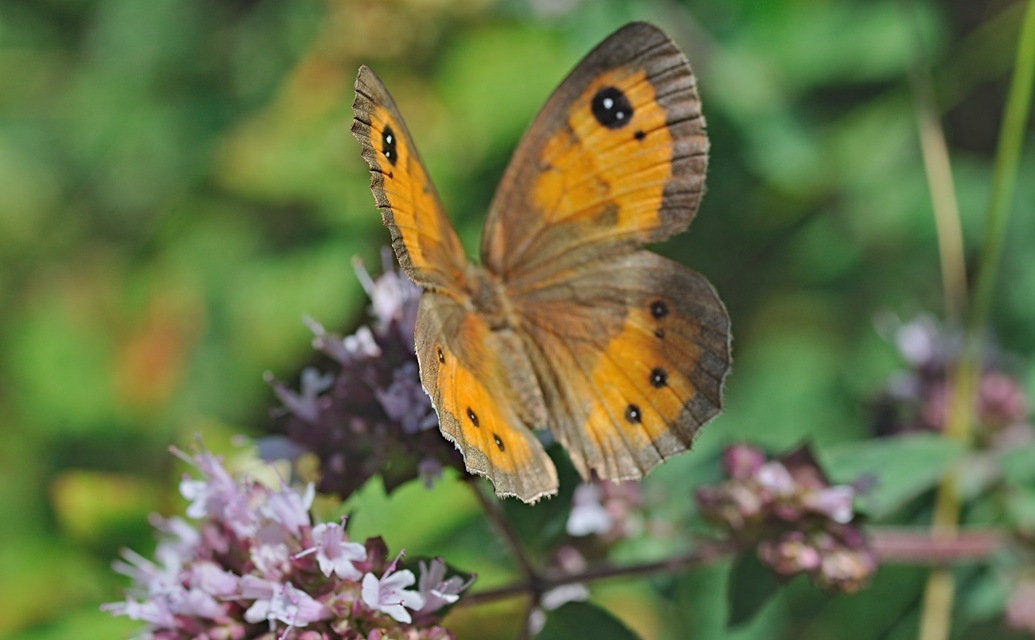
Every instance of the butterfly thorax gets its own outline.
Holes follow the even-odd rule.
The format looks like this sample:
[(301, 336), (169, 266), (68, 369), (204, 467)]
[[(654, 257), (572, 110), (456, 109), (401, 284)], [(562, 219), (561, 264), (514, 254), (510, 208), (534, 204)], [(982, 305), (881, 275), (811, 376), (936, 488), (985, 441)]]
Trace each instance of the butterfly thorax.
[(479, 314), (488, 324), (493, 331), (498, 331), (518, 328), (518, 322), (513, 308), (502, 282), (487, 270), (469, 263), (467, 273), (467, 280), (465, 284), (465, 292), (468, 297), (464, 302), (469, 309)]

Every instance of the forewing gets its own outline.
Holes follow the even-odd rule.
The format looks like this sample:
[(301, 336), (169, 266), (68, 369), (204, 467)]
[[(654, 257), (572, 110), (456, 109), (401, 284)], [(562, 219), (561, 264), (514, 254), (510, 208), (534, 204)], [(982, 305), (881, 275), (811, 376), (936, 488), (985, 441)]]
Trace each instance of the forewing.
[(556, 438), (564, 445), (582, 476), (622, 480), (640, 478), (663, 460), (689, 449), (699, 428), (721, 411), (723, 382), (731, 364), (729, 320), (726, 310), (709, 283), (694, 271), (653, 253), (642, 251), (584, 269), (565, 285), (538, 290), (521, 302), (524, 338), (543, 389)]
[(684, 53), (659, 28), (643, 23), (632, 23), (614, 33), (583, 59), (553, 94), (525, 134), (508, 167), (490, 209), (481, 244), (482, 262), (514, 290), (546, 287), (570, 269), (600, 256), (628, 254), (641, 244), (660, 241), (686, 228), (695, 213), (702, 193), (708, 146), (695, 79)]
[(362, 145), (362, 156), (370, 166), (372, 193), (392, 236), (392, 244), (402, 269), (418, 284), (426, 288), (456, 291), (463, 280), (466, 266), (466, 259), (463, 248), (442, 207), (406, 126), (392, 98), (378, 77), (364, 65), (359, 71), (355, 85), (354, 119), (351, 132)]
[(450, 297), (426, 291), (421, 298), (417, 320), (416, 345), (422, 383), (430, 395), (437, 412), (442, 433), (462, 451), (467, 470), (487, 477), (493, 484), (498, 497), (515, 496), (526, 502), (533, 502), (544, 496), (556, 493), (558, 482), (555, 467), (531, 429), (545, 426), (546, 413), (527, 358), (517, 335), (511, 332), (493, 332), (481, 317), (467, 310)]

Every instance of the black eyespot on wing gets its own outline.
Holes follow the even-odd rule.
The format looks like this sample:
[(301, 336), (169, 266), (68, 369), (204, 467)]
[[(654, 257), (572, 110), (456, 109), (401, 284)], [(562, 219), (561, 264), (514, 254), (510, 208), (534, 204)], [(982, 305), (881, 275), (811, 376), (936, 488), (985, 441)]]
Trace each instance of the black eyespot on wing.
[(634, 133), (634, 137), (637, 141), (641, 141), (645, 139), (646, 135), (646, 133), (642, 130), (638, 130)]
[(625, 413), (625, 417), (628, 422), (634, 424), (639, 424), (643, 418), (639, 407), (635, 404), (629, 404), (626, 409)]
[(394, 167), (398, 159), (397, 148), (397, 139), (393, 130), (390, 125), (386, 125), (382, 132), (382, 153)]
[(444, 364), (445, 362), (445, 357), (443, 352), (441, 348), (437, 348), (437, 356), (440, 363), (440, 364)]
[(664, 329), (660, 328), (659, 328), (654, 331), (654, 335), (659, 339), (663, 339), (665, 335)]
[(658, 300), (651, 303), (650, 307), (650, 311), (653, 317), (659, 320), (667, 316), (669, 312), (669, 310), (665, 302)]
[(494, 433), (493, 435), (494, 441), (500, 452), (504, 452), (505, 448), (504, 444), (498, 435)]
[(663, 388), (667, 383), (667, 373), (662, 367), (655, 367), (650, 374), (650, 382), (654, 388)]
[(477, 416), (473, 410), (469, 407), (467, 407), (466, 412), (469, 419), (475, 427), (480, 427), (479, 420)]
[(592, 99), (591, 108), (594, 116), (600, 124), (610, 129), (618, 129), (628, 124), (633, 114), (633, 108), (628, 98), (622, 91), (615, 87), (605, 87), (597, 92)]

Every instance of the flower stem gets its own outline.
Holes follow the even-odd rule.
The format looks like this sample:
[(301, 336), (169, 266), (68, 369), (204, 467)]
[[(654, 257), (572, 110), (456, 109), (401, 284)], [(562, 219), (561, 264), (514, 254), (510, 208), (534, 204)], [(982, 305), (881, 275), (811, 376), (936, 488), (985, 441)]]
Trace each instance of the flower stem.
[(538, 588), (545, 591), (564, 585), (576, 583), (586, 583), (618, 577), (640, 577), (663, 573), (672, 573), (713, 562), (734, 552), (737, 548), (730, 542), (708, 542), (700, 545), (690, 552), (659, 561), (621, 567), (609, 565), (599, 565), (577, 573), (558, 573), (542, 576), (536, 584), (531, 581), (523, 580), (501, 587), (473, 593), (462, 597), (458, 604), (471, 606), (519, 596), (524, 596)]
[(934, 101), (929, 69), (918, 65), (911, 72), (918, 132), (923, 160), (929, 188), (937, 236), (946, 312), (948, 320), (958, 323), (966, 304), (967, 292), (966, 271), (959, 208), (953, 181), (951, 164), (945, 136)]
[[(981, 371), (985, 329), (992, 302), (1015, 184), (1018, 164), (1032, 103), (1032, 93), (1035, 82), (1035, 0), (1029, 0), (1021, 28), (1016, 59), (998, 142), (982, 247), (973, 296), (967, 311), (963, 352), (951, 379), (952, 391), (945, 436), (963, 444), (970, 442), (974, 413), (976, 392)], [(950, 633), (954, 586), (951, 572), (940, 568), (930, 575), (926, 586), (919, 633), (920, 640), (944, 640)], [(938, 538), (954, 538), (961, 510), (957, 487), (960, 469), (953, 469), (942, 479), (936, 499), (932, 533)]]
[[(1008, 538), (1007, 532), (991, 528), (967, 530), (950, 539), (933, 535), (930, 531), (898, 528), (873, 528), (868, 533), (873, 549), (882, 563), (919, 566), (942, 565), (957, 563), (982, 561), (1002, 550)], [(625, 566), (597, 565), (576, 573), (555, 573), (542, 576), (536, 581), (525, 579), (500, 587), (464, 595), (457, 604), (463, 606), (474, 606), (505, 599), (528, 596), (538, 589), (545, 591), (568, 584), (593, 582), (620, 577), (633, 578), (665, 573), (677, 573), (691, 568), (708, 564), (744, 550), (730, 541), (706, 541), (700, 543), (691, 551), (658, 561)]]
[(1001, 255), (1017, 174), (1019, 159), (1032, 106), (1032, 96), (1035, 85), (1035, 2), (1029, 0), (1020, 34), (1016, 60), (997, 146), (992, 186), (986, 219), (984, 240), (968, 325), (971, 334), (980, 334), (988, 317)]

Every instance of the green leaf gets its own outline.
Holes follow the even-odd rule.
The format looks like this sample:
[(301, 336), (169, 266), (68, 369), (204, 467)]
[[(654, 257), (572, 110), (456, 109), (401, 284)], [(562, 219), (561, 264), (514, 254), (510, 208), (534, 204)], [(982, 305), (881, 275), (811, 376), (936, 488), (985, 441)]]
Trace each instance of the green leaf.
[(1027, 487), (1015, 487), (1006, 493), (1005, 502), (1006, 512), (1010, 523), (1024, 530), (1030, 530), (1035, 528), (1035, 488)]
[(499, 503), (507, 521), (520, 538), (534, 554), (546, 554), (566, 536), (566, 524), (570, 515), (574, 489), (581, 482), (576, 471), (559, 445), (554, 444), (546, 449), (557, 469), (559, 481), (558, 495), (537, 502), (532, 506), (515, 499), (505, 499)]
[(1035, 465), (1031, 464), (1035, 456), (1035, 443), (1012, 449), (1002, 454), (1001, 462), (1003, 475), (1010, 484), (1021, 484), (1035, 481)]
[(576, 640), (582, 638), (596, 640), (634, 640), (638, 637), (619, 620), (603, 609), (590, 603), (582, 602), (570, 602), (548, 613), (546, 624), (538, 636), (538, 640)]
[(873, 517), (886, 516), (910, 500), (934, 487), (942, 475), (965, 452), (961, 446), (935, 434), (918, 434), (835, 445), (815, 452), (832, 483), (862, 483), (868, 486), (858, 500), (857, 509)]
[(753, 553), (746, 553), (738, 557), (734, 563), (730, 574), (728, 586), (729, 604), (729, 626), (734, 627), (750, 622), (778, 591), (781, 584), (771, 570), (764, 568)]
[(675, 599), (680, 630), (687, 636), (699, 640), (719, 639), (728, 637), (726, 627), (729, 616), (725, 587), (730, 577), (732, 562), (724, 561), (718, 563), (697, 567), (678, 577), (675, 588)]
[(960, 604), (960, 615), (965, 620), (973, 622), (1000, 618), (1010, 596), (1011, 580), (1000, 571), (981, 569), (968, 580), (963, 581), (959, 600)]

